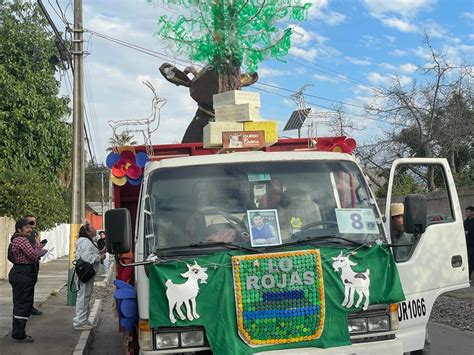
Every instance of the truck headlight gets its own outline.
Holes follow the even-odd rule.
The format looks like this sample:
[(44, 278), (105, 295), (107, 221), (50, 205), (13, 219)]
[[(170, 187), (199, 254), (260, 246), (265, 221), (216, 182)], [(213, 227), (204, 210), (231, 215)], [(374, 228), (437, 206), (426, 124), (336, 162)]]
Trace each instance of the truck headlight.
[(367, 331), (367, 322), (366, 318), (350, 318), (348, 321), (348, 325), (349, 333), (351, 334), (366, 333)]
[(386, 331), (390, 330), (390, 321), (388, 316), (381, 316), (377, 317), (369, 317), (368, 320), (368, 328), (369, 332), (376, 331)]
[(179, 333), (175, 332), (177, 333), (157, 333), (156, 336), (156, 345), (157, 349), (164, 349), (175, 348), (179, 347)]
[(182, 332), (180, 333), (181, 337), (181, 346), (184, 347), (190, 347), (203, 346), (205, 342), (204, 333), (202, 330), (193, 330), (191, 331)]

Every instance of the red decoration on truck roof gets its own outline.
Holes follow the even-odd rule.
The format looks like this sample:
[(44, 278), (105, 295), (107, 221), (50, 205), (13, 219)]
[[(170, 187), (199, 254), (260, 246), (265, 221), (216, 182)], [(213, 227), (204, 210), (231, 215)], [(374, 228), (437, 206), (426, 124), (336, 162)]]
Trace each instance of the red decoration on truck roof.
[(321, 151), (338, 152), (351, 154), (356, 147), (356, 141), (352, 138), (348, 138), (345, 136), (340, 136), (338, 137), (323, 137), (317, 138), (316, 147), (317, 151)]

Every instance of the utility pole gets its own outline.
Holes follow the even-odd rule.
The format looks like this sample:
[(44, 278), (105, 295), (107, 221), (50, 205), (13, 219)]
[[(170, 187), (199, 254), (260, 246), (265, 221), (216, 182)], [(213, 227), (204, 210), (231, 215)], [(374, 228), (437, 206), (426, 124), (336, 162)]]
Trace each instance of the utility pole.
[[(74, 265), (72, 263), (74, 259), (75, 244), (85, 213), (85, 203), (84, 136), (84, 96), (83, 73), (83, 19), (82, 0), (74, 0), (73, 50), (74, 83), (73, 88), (73, 141), (72, 164), (72, 195), (71, 204), (69, 261), (68, 284), (69, 285), (73, 276)], [(73, 306), (76, 302), (76, 295), (68, 288), (67, 304)]]

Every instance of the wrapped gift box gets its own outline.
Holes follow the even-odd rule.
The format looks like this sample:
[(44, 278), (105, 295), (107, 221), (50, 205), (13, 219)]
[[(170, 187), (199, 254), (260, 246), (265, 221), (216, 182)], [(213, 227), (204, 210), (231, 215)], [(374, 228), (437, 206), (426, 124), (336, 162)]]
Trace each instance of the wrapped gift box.
[(256, 122), (243, 122), (244, 131), (265, 131), (265, 141), (268, 145), (268, 143), (275, 143), (278, 139), (277, 121), (260, 121)]
[(222, 132), (227, 131), (240, 131), (244, 130), (243, 127), (243, 123), (233, 122), (209, 122), (209, 124), (204, 127), (203, 132), (203, 144), (204, 148), (218, 147), (222, 146)]
[(215, 122), (221, 122), (228, 121), (233, 122), (260, 121), (260, 112), (258, 107), (253, 106), (249, 104), (240, 104), (236, 105), (227, 105), (219, 106), (215, 107)]
[(213, 105), (214, 109), (217, 107), (227, 105), (233, 105), (248, 104), (254, 107), (261, 108), (260, 99), (260, 95), (257, 93), (241, 91), (242, 90), (232, 90), (234, 91), (229, 91), (213, 95)]

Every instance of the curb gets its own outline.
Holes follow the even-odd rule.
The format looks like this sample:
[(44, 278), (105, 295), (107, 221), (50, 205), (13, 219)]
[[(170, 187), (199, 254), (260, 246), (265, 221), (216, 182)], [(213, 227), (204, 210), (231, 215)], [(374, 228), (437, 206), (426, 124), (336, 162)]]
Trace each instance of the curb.
[[(78, 341), (74, 350), (72, 353), (74, 355), (84, 355), (88, 354), (89, 350), (89, 346), (93, 339), (94, 332), (95, 328), (91, 330), (86, 330), (82, 331)], [(97, 326), (99, 321), (101, 308), (101, 300), (97, 299), (94, 303), (91, 310), (88, 321), (96, 325)]]

